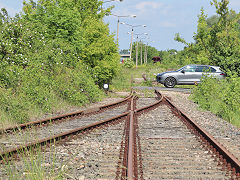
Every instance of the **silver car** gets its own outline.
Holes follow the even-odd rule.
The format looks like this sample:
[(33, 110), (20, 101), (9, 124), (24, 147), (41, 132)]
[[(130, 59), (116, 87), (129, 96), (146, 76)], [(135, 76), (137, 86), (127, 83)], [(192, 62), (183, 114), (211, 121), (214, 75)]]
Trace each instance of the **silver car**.
[(158, 82), (165, 85), (164, 86), (168, 88), (172, 88), (176, 85), (192, 85), (200, 82), (203, 75), (217, 77), (215, 78), (221, 79), (225, 78), (225, 73), (222, 71), (221, 71), (220, 67), (216, 66), (204, 65), (198, 65), (192, 64), (194, 65), (187, 65), (175, 71), (170, 71), (157, 74), (156, 78), (157, 82)]

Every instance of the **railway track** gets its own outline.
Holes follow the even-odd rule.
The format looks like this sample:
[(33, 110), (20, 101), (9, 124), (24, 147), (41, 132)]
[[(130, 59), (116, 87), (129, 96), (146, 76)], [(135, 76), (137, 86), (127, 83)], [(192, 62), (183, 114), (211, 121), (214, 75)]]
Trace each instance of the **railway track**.
[(0, 129), (0, 135), (3, 134), (19, 131), (24, 130), (28, 128), (33, 128), (31, 127), (42, 125), (46, 125), (54, 123), (63, 122), (61, 121), (69, 120), (82, 117), (83, 116), (100, 113), (112, 108), (117, 107), (121, 105), (125, 104), (129, 101), (132, 96), (132, 92), (131, 91), (130, 95), (122, 100), (116, 102), (101, 106), (93, 108), (89, 108), (85, 110), (74, 112), (57, 116), (40, 120), (30, 122), (7, 128), (3, 129)]
[(129, 96), (119, 101), (106, 105), (81, 111), (63, 115), (38, 121), (36, 121), (5, 129), (1, 130), (0, 137), (0, 160), (6, 157), (11, 156), (12, 153), (15, 154), (18, 152), (24, 151), (24, 149), (27, 149), (54, 141), (56, 139), (61, 139), (67, 136), (83, 130), (89, 128), (89, 126), (97, 124), (101, 124), (100, 122), (111, 117), (115, 117), (127, 111), (127, 104), (133, 95), (129, 95)]
[[(74, 123), (67, 128), (66, 124), (62, 125), (61, 131), (57, 131), (54, 136), (41, 138), (36, 142), (28, 142), (28, 147), (21, 146), (21, 150), (26, 150), (37, 145), (44, 145), (49, 143), (54, 147), (56, 153), (54, 158), (58, 167), (56, 169), (64, 169), (62, 165), (66, 164), (66, 171), (63, 176), (67, 178), (74, 179), (82, 178), (85, 179), (240, 179), (240, 165), (239, 160), (235, 157), (209, 134), (193, 121), (184, 113), (177, 109), (168, 98), (164, 97), (156, 90), (157, 98), (144, 98), (133, 96), (126, 98), (127, 105), (121, 101), (122, 107), (118, 103), (111, 111), (107, 111), (96, 114), (100, 108), (96, 111), (89, 111), (92, 115), (80, 117), (86, 124), (80, 124), (79, 121)], [(19, 151), (10, 148), (6, 152), (2, 147), (2, 159), (6, 158)], [(51, 164), (51, 150), (45, 150), (43, 155), (47, 156), (45, 164)], [(51, 143), (57, 140), (61, 140), (59, 146)], [(22, 164), (20, 162), (16, 165), (21, 169)], [(95, 121), (88, 121), (86, 118), (95, 119)], [(54, 128), (63, 123), (56, 123)], [(0, 170), (0, 176), (5, 175)], [(66, 121), (63, 122), (73, 122), (76, 120)], [(49, 123), (47, 127), (52, 126)]]
[(139, 136), (141, 144), (142, 167), (143, 175), (144, 179), (173, 179), (177, 178), (184, 179), (187, 177), (190, 179), (215, 179), (216, 177), (220, 179), (231, 178), (230, 176), (226, 176), (226, 172), (222, 171), (222, 168), (218, 166), (218, 162), (214, 160), (209, 150), (204, 147), (196, 136), (192, 134), (190, 130), (175, 116), (174, 116), (169, 108), (165, 105), (161, 105), (159, 108), (155, 109), (152, 113), (141, 116), (138, 121), (139, 127)]
[(0, 138), (0, 151), (3, 151), (10, 148), (16, 147), (16, 145), (22, 145), (30, 143), (34, 141), (40, 140), (66, 132), (71, 131), (71, 130), (76, 128), (80, 128), (87, 125), (92, 124), (96, 122), (104, 120), (114, 116), (119, 115), (127, 111), (127, 105), (124, 105), (119, 107), (96, 114), (90, 116), (84, 116), (80, 118), (75, 118), (67, 121), (63, 121), (60, 123), (56, 123), (50, 124), (50, 122), (47, 126), (43, 126), (27, 129), (14, 133), (3, 135)]

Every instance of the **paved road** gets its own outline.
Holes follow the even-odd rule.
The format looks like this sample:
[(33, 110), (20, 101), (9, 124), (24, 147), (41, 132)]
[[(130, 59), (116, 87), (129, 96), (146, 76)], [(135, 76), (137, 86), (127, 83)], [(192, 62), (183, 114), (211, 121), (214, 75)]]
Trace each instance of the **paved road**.
[(154, 87), (140, 86), (135, 86), (137, 87), (133, 87), (133, 89), (143, 89), (141, 90), (146, 89), (150, 89), (148, 90), (156, 89), (160, 91), (171, 91), (178, 92), (191, 93), (191, 89), (189, 88), (172, 88), (158, 87)]

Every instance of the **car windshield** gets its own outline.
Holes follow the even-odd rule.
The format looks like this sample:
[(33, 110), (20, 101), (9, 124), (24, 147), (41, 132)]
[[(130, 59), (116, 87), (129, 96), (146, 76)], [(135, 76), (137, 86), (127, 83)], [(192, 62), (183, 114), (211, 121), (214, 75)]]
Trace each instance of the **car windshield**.
[(184, 69), (185, 67), (186, 66), (182, 67), (179, 69), (175, 71), (180, 71)]
[(183, 70), (186, 72), (195, 72), (196, 70), (196, 65), (187, 65), (177, 70), (179, 72)]

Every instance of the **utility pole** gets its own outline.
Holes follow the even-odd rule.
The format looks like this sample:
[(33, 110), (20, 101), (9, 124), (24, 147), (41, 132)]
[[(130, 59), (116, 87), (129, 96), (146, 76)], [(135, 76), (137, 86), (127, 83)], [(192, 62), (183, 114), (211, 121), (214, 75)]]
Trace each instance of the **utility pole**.
[[(136, 15), (121, 15), (109, 14), (112, 15), (118, 18), (117, 25), (117, 44), (119, 40), (119, 28), (120, 18), (127, 17), (131, 17), (136, 18)], [(123, 0), (121, 0), (121, 1), (122, 1)]]
[(138, 37), (137, 35), (136, 48), (136, 69), (138, 66)]
[(134, 31), (134, 28), (137, 27), (141, 27), (139, 26), (146, 27), (146, 25), (132, 25), (122, 22), (119, 24), (123, 24), (131, 27), (131, 37), (130, 50), (130, 60), (132, 57), (132, 48), (133, 36), (134, 32), (133, 34)]
[(130, 60), (132, 57), (132, 48), (133, 34), (133, 28), (132, 26), (131, 37), (130, 50)]
[[(137, 36), (136, 43), (136, 67), (137, 69), (138, 61), (138, 36), (143, 35), (149, 35), (146, 33), (143, 33), (139, 34), (133, 34)], [(141, 55), (142, 57), (142, 54)]]
[(141, 51), (141, 66), (143, 61), (142, 54), (142, 48), (143, 44), (141, 40), (140, 39)]
[(117, 28), (117, 44), (119, 41), (119, 26), (120, 20), (118, 15)]
[(146, 45), (145, 43), (144, 50), (144, 64), (146, 64)]
[(145, 47), (144, 59), (144, 63), (147, 64), (147, 54), (148, 48), (148, 44), (146, 44)]

